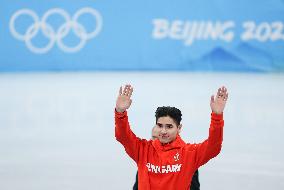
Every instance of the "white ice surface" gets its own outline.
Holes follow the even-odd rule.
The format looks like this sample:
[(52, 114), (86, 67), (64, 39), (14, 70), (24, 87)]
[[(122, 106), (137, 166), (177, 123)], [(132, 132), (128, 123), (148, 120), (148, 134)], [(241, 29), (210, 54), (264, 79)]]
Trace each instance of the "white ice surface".
[(130, 122), (133, 130), (137, 135), (143, 138), (148, 138), (155, 121), (154, 112), (157, 106), (168, 105), (179, 107), (183, 114), (183, 130), (181, 136), (186, 142), (200, 142), (207, 138), (210, 116), (209, 102), (211, 94), (215, 93), (219, 86), (226, 85), (229, 91), (229, 100), (224, 114), (225, 124), (223, 148), (221, 154), (200, 169), (201, 190), (251, 190), (284, 189), (284, 150), (283, 146), (284, 126), (284, 74), (195, 73), (181, 73), (169, 72), (161, 73), (151, 72), (147, 73), (139, 72), (97, 72), (93, 73), (56, 73), (0, 74), (0, 190), (92, 190), (96, 189), (117, 190), (131, 189), (135, 179), (136, 165), (126, 154), (123, 148), (114, 138), (114, 107), (119, 85), (130, 83), (134, 86), (133, 103), (129, 113)]

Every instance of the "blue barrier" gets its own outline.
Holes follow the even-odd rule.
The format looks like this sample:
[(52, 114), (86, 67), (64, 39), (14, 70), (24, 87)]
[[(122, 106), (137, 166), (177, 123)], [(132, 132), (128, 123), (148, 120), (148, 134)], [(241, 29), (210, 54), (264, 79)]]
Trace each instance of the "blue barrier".
[(219, 0), (205, 1), (181, 0), (173, 2), (167, 1), (132, 1), (128, 0), (120, 1), (89, 1), (63, 0), (59, 1), (51, 0), (30, 0), (26, 1), (14, 0), (13, 2), (1, 0), (0, 15), (0, 49), (1, 53), (0, 60), (0, 71), (57, 71), (146, 70), (166, 71), (170, 70), (191, 71), (229, 71), (252, 72), (273, 72), (284, 71), (284, 0), (264, 1), (247, 1), (243, 0), (237, 1)]

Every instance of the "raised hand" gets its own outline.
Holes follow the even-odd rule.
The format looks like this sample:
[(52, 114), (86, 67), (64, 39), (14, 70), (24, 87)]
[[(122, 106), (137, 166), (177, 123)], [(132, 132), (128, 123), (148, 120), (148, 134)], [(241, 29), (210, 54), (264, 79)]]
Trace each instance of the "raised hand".
[(228, 99), (228, 95), (226, 87), (222, 86), (224, 87), (219, 88), (215, 97), (215, 99), (213, 94), (211, 97), (211, 99), (210, 106), (213, 112), (217, 114), (221, 114), (223, 111), (225, 107), (227, 99)]
[(124, 112), (125, 110), (129, 108), (132, 102), (131, 96), (133, 91), (133, 87), (132, 86), (128, 84), (129, 85), (125, 85), (124, 88), (120, 87), (119, 92), (119, 94), (116, 101), (116, 111), (119, 112)]

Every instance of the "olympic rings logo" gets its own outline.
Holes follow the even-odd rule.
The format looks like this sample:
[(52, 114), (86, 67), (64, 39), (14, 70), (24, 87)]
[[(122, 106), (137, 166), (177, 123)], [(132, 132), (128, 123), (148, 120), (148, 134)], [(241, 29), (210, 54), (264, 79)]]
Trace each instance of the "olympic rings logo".
[[(76, 52), (83, 48), (86, 42), (91, 39), (98, 35), (102, 28), (102, 18), (99, 12), (92, 8), (86, 7), (77, 11), (71, 19), (70, 15), (64, 10), (59, 8), (54, 8), (49, 10), (43, 15), (41, 19), (39, 17), (35, 12), (29, 9), (23, 9), (19, 10), (13, 14), (10, 20), (9, 27), (12, 35), (17, 39), (24, 42), (29, 50), (35, 53), (42, 54), (46, 53), (54, 46), (55, 42), (61, 50), (65, 52), (72, 53)], [(33, 23), (27, 29), (23, 34), (19, 33), (16, 29), (15, 24), (16, 20), (20, 17), (26, 15), (32, 17)], [(87, 32), (84, 26), (77, 21), (83, 14), (87, 14), (92, 15), (96, 22), (94, 30), (90, 32)], [(43, 36), (47, 38), (50, 41), (43, 47), (37, 47), (33, 44), (32, 40), (37, 34), (41, 29)], [(65, 22), (61, 25), (60, 25), (56, 31), (47, 21), (49, 17), (54, 15), (57, 15), (63, 18)], [(73, 46), (69, 46), (64, 44), (63, 40), (68, 34), (72, 30), (76, 36), (80, 39), (78, 43)]]

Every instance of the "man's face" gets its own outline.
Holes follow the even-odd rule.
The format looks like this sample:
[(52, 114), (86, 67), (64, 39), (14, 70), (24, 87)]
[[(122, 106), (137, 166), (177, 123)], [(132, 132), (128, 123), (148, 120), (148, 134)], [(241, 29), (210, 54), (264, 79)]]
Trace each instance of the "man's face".
[[(157, 135), (160, 142), (164, 144), (167, 143), (169, 143), (176, 139), (177, 134), (179, 134), (181, 127), (181, 125), (177, 126), (177, 125), (171, 117), (167, 116), (164, 117), (162, 117), (158, 118), (155, 128), (157, 128), (154, 130), (154, 128), (152, 133), (154, 133), (155, 132)], [(152, 137), (154, 136), (153, 134)]]

